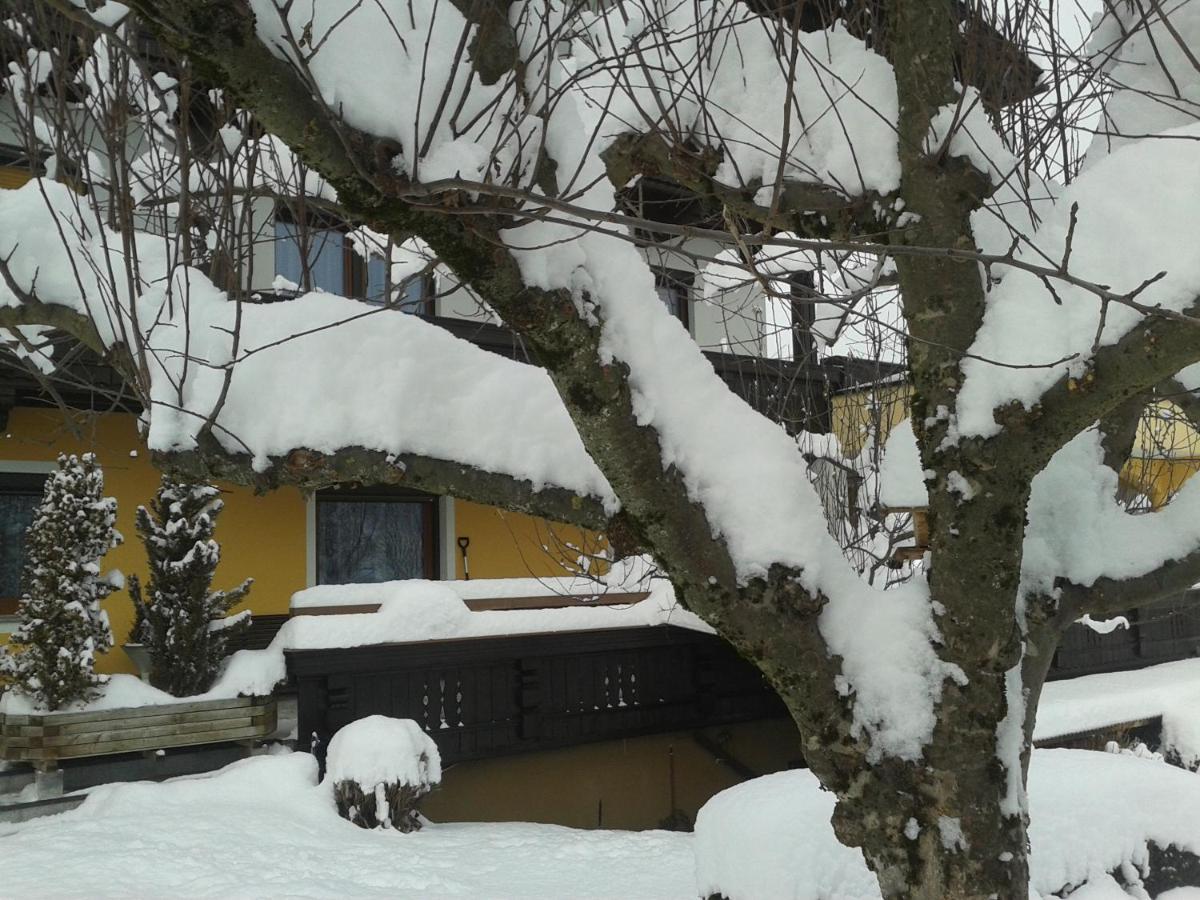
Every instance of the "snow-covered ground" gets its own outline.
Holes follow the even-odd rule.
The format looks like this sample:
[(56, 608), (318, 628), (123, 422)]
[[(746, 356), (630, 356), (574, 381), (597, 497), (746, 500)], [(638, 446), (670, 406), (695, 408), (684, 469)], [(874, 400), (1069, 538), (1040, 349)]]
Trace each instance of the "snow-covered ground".
[[(1147, 862), (1147, 841), (1200, 853), (1200, 775), (1159, 761), (1127, 754), (1071, 750), (1036, 750), (1030, 769), (1031, 897), (1051, 899), (1065, 888), (1087, 886), (1079, 900), (1131, 900), (1108, 874), (1128, 866), (1133, 873)], [(804, 769), (765, 776), (721, 792), (700, 811), (696, 823), (697, 878), (700, 898), (718, 891), (732, 900), (826, 900), (830, 898), (879, 898), (875, 883), (859, 852), (838, 844), (828, 823), (834, 808), (833, 796), (818, 789), (815, 777)], [(1200, 890), (1174, 892), (1170, 900), (1200, 900)]]
[(585, 900), (678, 900), (691, 897), (693, 862), (690, 835), (666, 832), (585, 831), (526, 823), (429, 825), (415, 834), (363, 830), (337, 817), (328, 788), (316, 785), (316, 761), (305, 753), (250, 758), (212, 775), (168, 782), (115, 785), (93, 790), (78, 810), (0, 831), (0, 897), (65, 900), (72, 898), (372, 898), (490, 898), (494, 900)]
[[(878, 899), (872, 880), (857, 852), (837, 845), (827, 821), (833, 802), (806, 772), (790, 772), (755, 780), (717, 796), (700, 814), (697, 833), (588, 831), (536, 824), (431, 824), (416, 834), (362, 830), (336, 817), (328, 785), (317, 785), (315, 763), (307, 754), (284, 753), (245, 760), (214, 774), (169, 782), (114, 785), (94, 790), (79, 809), (0, 831), (0, 895), (6, 898), (170, 897), (175, 898), (487, 898), (491, 900), (585, 900), (692, 900), (717, 887), (735, 900)], [(1031, 776), (1035, 888), (1044, 892), (1088, 879), (1090, 897), (1127, 897), (1105, 873), (1125, 862), (1142, 862), (1147, 838), (1200, 850), (1200, 776), (1159, 762), (1126, 755), (1056, 750), (1037, 752)], [(1200, 891), (1176, 891), (1170, 900), (1200, 898)]]

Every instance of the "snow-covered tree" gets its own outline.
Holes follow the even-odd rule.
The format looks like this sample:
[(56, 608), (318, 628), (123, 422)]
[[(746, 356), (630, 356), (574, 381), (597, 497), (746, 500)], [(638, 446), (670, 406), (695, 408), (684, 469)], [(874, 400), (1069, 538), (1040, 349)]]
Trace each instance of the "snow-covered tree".
[[(25, 32), (6, 84), (34, 150), (94, 171), (90, 195), (50, 181), (0, 196), (0, 323), (36, 351), (30, 325), (60, 328), (111, 360), (143, 403), (147, 442), (164, 466), (256, 484), (402, 483), (606, 532), (617, 553), (651, 553), (683, 601), (762, 668), (795, 718), (807, 764), (839, 801), (832, 825), (842, 842), (861, 849), (886, 898), (1027, 898), (1029, 860), (1024, 780), (1039, 693), (1059, 638), (1072, 622), (1174, 593), (1200, 579), (1200, 478), (1157, 512), (1130, 517), (1118, 503), (1118, 475), (1145, 407), (1160, 397), (1200, 421), (1200, 259), (1194, 249), (1200, 226), (1200, 3), (1112, 0), (1084, 49), (1040, 3), (973, 4), (947, 0), (613, 2), (390, 0), (351, 4), (240, 0), (125, 0), (120, 4), (32, 4), (69, 20), (70, 48)], [(731, 393), (660, 298), (649, 254), (688, 254), (698, 267), (736, 264), (768, 295), (835, 308), (834, 320), (853, 322), (885, 286), (898, 291), (914, 436), (928, 500), (929, 565), (889, 591), (866, 583), (832, 537), (797, 441)], [(528, 365), (490, 354), (419, 318), (318, 292), (271, 304), (248, 302), (236, 237), (247, 198), (264, 192), (292, 203), (299, 195), (446, 274), (521, 337)], [(860, 274), (817, 295), (778, 275), (781, 260), (809, 270), (813, 253), (838, 256)], [(1106, 100), (1101, 139), (1080, 159), (1096, 100)], [(127, 55), (135, 26), (152, 30), (154, 54)], [(146, 139), (130, 140), (131, 111), (141, 111)]]
[(139, 505), (135, 525), (147, 551), (150, 571), (145, 597), (136, 575), (129, 578), (129, 591), (137, 613), (137, 639), (147, 646), (151, 660), (150, 684), (179, 697), (203, 693), (211, 687), (228, 652), (229, 642), (249, 625), (248, 611), (229, 618), (229, 611), (243, 600), (251, 587), (251, 578), (229, 591), (210, 591), (214, 573), (220, 559), (220, 546), (213, 536), (217, 517), (224, 505), (217, 488), (210, 484), (186, 482), (165, 474), (150, 509)]
[(27, 532), (18, 628), (0, 659), (0, 672), (11, 679), (15, 690), (28, 696), (40, 709), (55, 710), (74, 702), (90, 700), (103, 679), (95, 674), (95, 657), (112, 647), (112, 636), (107, 615), (99, 605), (119, 585), (117, 579), (101, 577), (100, 559), (123, 540), (114, 527), (117, 506), (114, 498), (103, 496), (103, 473), (93, 454), (79, 455), (59, 455), (57, 470), (48, 475), (42, 501)]

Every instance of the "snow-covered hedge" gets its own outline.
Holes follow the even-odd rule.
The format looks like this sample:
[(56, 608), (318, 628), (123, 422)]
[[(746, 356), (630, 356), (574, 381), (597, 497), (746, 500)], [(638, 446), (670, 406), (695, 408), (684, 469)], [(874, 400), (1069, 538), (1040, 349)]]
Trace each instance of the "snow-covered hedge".
[[(1034, 753), (1030, 774), (1031, 887), (1044, 898), (1085, 884), (1102, 895), (1105, 888), (1117, 889), (1112, 873), (1125, 882), (1151, 874), (1152, 852), (1170, 847), (1188, 854), (1200, 854), (1200, 776), (1155, 760), (1128, 755), (1072, 750), (1039, 750)], [(834, 805), (833, 795), (823, 791), (810, 771), (798, 770), (761, 777), (718, 794), (699, 811), (694, 832), (699, 896), (721, 895), (729, 900), (756, 900), (775, 897), (805, 900), (832, 897), (879, 898), (878, 886), (858, 851), (839, 845), (829, 824)]]
[(440, 757), (436, 744), (414, 721), (375, 715), (355, 721), (339, 730), (330, 742), (327, 758), (326, 781), (332, 785), (339, 814), (364, 828), (392, 827), (406, 833), (421, 828), (416, 805), (441, 779)]

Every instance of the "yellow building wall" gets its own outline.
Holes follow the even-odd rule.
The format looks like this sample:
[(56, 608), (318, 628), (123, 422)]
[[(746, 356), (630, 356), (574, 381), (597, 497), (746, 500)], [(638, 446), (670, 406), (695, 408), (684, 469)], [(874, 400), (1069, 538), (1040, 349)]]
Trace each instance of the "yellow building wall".
[[(579, 571), (577, 560), (582, 555), (596, 555), (607, 546), (596, 535), (578, 528), (550, 523), (542, 519), (462, 500), (455, 500), (455, 536), (469, 538), (468, 553), (471, 578), (546, 577), (569, 575)], [(466, 578), (462, 555), (457, 546), (453, 546), (458, 578)]]
[[(0, 443), (0, 470), (4, 461), (53, 461), (59, 453), (94, 452), (104, 470), (106, 494), (118, 499), (118, 529), (126, 540), (104, 558), (103, 567), (146, 578), (146, 559), (133, 522), (136, 507), (152, 500), (161, 474), (152, 466), (137, 433), (135, 416), (126, 414), (64, 413), (58, 410), (14, 408)], [(226, 506), (218, 521), (216, 535), (222, 546), (222, 559), (214, 578), (214, 588), (232, 587), (248, 576), (255, 580), (245, 606), (263, 614), (286, 614), (292, 593), (306, 586), (306, 523), (304, 499), (298, 490), (284, 489), (259, 497), (245, 487), (221, 484)], [(117, 648), (98, 659), (99, 672), (133, 672), (135, 668), (120, 648), (133, 622), (133, 607), (126, 590), (114, 592), (105, 602)]]
[[(135, 416), (119, 413), (64, 412), (20, 407), (12, 410), (0, 441), (0, 472), (5, 461), (53, 462), (59, 452), (74, 453), (94, 452), (104, 470), (106, 494), (118, 499), (118, 529), (126, 540), (105, 557), (102, 567), (146, 577), (145, 553), (133, 523), (136, 506), (148, 504), (156, 492), (161, 474), (153, 467), (138, 435)], [(244, 607), (263, 615), (287, 614), (292, 593), (307, 586), (307, 498), (298, 490), (286, 487), (262, 496), (243, 486), (219, 484), (226, 503), (215, 532), (222, 547), (222, 559), (213, 581), (216, 588), (232, 587), (248, 576), (255, 580)], [(459, 500), (455, 502), (454, 537), (469, 537), (470, 574), (473, 578), (540, 577), (559, 576), (577, 571), (576, 559), (583, 553), (595, 553), (605, 546), (599, 538), (580, 529), (552, 524), (533, 517)], [(114, 592), (105, 602), (117, 647), (97, 662), (101, 673), (133, 672), (135, 667), (120, 648), (133, 622), (133, 607), (126, 590)], [(458, 578), (466, 577), (461, 552), (452, 544)], [(0, 633), (0, 644), (9, 638)]]

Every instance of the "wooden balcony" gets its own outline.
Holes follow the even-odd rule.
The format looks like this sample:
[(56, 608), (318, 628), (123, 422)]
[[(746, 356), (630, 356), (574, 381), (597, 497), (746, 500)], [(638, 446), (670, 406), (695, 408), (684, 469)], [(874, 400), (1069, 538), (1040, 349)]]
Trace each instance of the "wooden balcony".
[(719, 637), (670, 626), (658, 626), (380, 645), (343, 649), (286, 651), (288, 670), (298, 692), (298, 749), (310, 749), (321, 759), (332, 735), (347, 723), (374, 713), (416, 720), (437, 742), (444, 764), (633, 736), (676, 731), (785, 715), (784, 706), (759, 672)]

